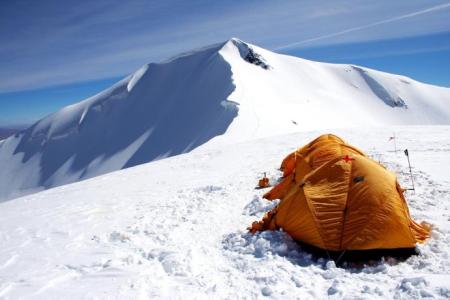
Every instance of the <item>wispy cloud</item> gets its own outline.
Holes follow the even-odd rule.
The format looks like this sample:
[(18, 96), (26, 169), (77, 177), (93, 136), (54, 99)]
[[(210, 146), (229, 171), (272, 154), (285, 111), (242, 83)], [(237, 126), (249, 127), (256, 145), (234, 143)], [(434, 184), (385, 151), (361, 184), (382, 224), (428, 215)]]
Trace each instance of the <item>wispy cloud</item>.
[[(283, 49), (321, 44), (380, 39), (380, 35), (384, 38), (390, 38), (438, 32), (449, 28), (449, 3), (435, 0), (426, 1), (416, 0), (395, 1), (383, 0), (362, 4), (358, 0), (326, 1), (306, 0), (301, 1), (289, 0), (210, 1), (204, 0), (131, 1), (125, 5), (119, 0), (78, 1), (74, 0), (60, 1), (43, 0), (38, 2), (26, 3), (19, 1), (4, 2), (0, 11), (0, 92), (37, 88), (65, 83), (125, 75), (145, 63), (160, 60), (190, 49), (222, 41), (235, 36), (271, 49)], [(402, 22), (403, 26), (392, 27), (381, 33), (373, 30), (395, 22)], [(381, 21), (378, 16), (384, 16)]]
[(444, 4), (438, 5), (421, 10), (410, 13), (405, 14), (375, 22), (363, 25), (350, 28), (336, 32), (319, 36), (288, 44), (276, 47), (275, 50), (279, 50), (284, 49), (296, 47), (307, 44), (317, 41), (339, 36), (358, 31), (385, 24), (391, 23), (405, 19), (414, 17), (434, 12), (441, 10), (450, 9), (450, 3), (446, 3)]
[[(397, 39), (380, 40), (368, 42), (346, 43), (342, 43), (334, 45), (322, 45), (310, 47), (286, 49), (281, 53), (299, 55), (308, 59), (331, 62), (342, 63), (372, 63), (376, 62), (381, 63), (387, 59), (392, 59), (396, 57), (399, 64), (406, 63), (413, 58), (421, 57), (428, 60), (427, 57), (438, 57), (450, 52), (450, 32), (445, 32), (436, 34), (423, 36), (419, 36)], [(445, 69), (445, 61), (442, 61), (443, 69)], [(425, 75), (428, 70), (423, 70)]]

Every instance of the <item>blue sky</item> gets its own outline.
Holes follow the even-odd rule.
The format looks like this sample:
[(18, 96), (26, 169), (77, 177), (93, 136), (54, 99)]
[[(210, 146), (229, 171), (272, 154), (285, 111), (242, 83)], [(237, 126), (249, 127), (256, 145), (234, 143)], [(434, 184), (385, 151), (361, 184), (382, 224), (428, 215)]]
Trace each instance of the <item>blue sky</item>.
[(275, 51), (321, 61), (357, 64), (389, 72), (403, 74), (424, 82), (450, 87), (450, 1), (425, 0), (385, 1), (352, 0), (334, 1), (249, 0), (209, 1), (205, 0), (127, 1), (99, 0), (95, 1), (49, 0), (0, 1), (0, 126), (30, 123), (57, 109), (95, 94), (146, 63), (163, 59), (184, 51), (236, 37)]

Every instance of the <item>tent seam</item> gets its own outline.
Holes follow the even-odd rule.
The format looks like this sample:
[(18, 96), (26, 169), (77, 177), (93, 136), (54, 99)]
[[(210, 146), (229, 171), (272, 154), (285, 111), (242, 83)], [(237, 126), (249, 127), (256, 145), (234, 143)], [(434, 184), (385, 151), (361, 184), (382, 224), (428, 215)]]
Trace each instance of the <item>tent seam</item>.
[(343, 216), (341, 232), (341, 236), (339, 245), (339, 249), (342, 249), (342, 243), (344, 235), (345, 222), (346, 218), (347, 208), (349, 195), (350, 185), (352, 181), (353, 167), (353, 161), (351, 164), (349, 175), (348, 185), (347, 191), (347, 195), (345, 205), (345, 207), (343, 211)]
[[(349, 244), (351, 244), (358, 236), (359, 238), (359, 233), (363, 232), (373, 221), (375, 219), (371, 218), (371, 220), (369, 217), (369, 221), (363, 226), (361, 230), (359, 230), (358, 234), (350, 240)], [(375, 212), (371, 215), (376, 216), (382, 208), (386, 205), (387, 201), (386, 197), (383, 198), (384, 201), (377, 207), (375, 211)]]
[(309, 198), (306, 197), (306, 195), (305, 195), (305, 199), (310, 210), (312, 214), (314, 221), (316, 224), (317, 231), (321, 240), (325, 250), (327, 250), (327, 247), (323, 237), (322, 229), (316, 215), (316, 211), (313, 205), (310, 203)]

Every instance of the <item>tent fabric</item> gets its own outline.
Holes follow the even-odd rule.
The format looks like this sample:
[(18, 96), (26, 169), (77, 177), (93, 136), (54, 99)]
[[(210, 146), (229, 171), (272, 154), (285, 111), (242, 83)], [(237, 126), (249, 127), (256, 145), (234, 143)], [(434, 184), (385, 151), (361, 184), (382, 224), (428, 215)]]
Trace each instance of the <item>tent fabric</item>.
[[(275, 192), (271, 196), (279, 196), (280, 203), (259, 222), (254, 222), (249, 231), (272, 230), (282, 229), (297, 240), (322, 249), (333, 251), (408, 248), (415, 247), (417, 242), (422, 243), (429, 237), (430, 227), (427, 223), (419, 224), (412, 220), (401, 188), (394, 173), (387, 170), (381, 165), (366, 156), (358, 150), (333, 137), (333, 141), (320, 146), (323, 150), (310, 152), (297, 156), (295, 170), (285, 178), (289, 182), (283, 181), (274, 188)], [(297, 174), (297, 169), (307, 160), (307, 167), (301, 166), (301, 170), (310, 170), (305, 174)], [(321, 164), (310, 163), (318, 160)]]
[(328, 161), (334, 158), (343, 156), (344, 155), (359, 155), (366, 156), (363, 152), (356, 148), (346, 143), (340, 138), (332, 134), (325, 134), (320, 136), (308, 144), (302, 147), (296, 151), (290, 154), (283, 160), (280, 168), (283, 172), (283, 180), (262, 197), (268, 200), (281, 199), (287, 191), (289, 191), (296, 183), (301, 182), (304, 176)]
[(296, 164), (296, 160), (297, 156), (305, 156), (312, 151), (316, 149), (327, 145), (334, 144), (346, 144), (343, 140), (337, 136), (332, 134), (324, 134), (315, 139), (306, 145), (291, 153), (283, 159), (280, 168), (283, 172), (283, 177), (287, 176), (294, 171)]

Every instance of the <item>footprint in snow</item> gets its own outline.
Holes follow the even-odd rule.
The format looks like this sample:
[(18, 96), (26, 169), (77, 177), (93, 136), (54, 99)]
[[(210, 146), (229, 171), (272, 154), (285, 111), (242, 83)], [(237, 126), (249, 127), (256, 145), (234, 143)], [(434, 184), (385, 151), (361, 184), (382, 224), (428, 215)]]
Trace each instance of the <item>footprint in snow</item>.
[(269, 211), (279, 203), (279, 201), (268, 201), (264, 199), (258, 195), (254, 195), (252, 201), (251, 201), (244, 207), (243, 212), (244, 215), (255, 216)]
[(124, 243), (131, 240), (130, 239), (127, 235), (126, 235), (122, 233), (115, 231), (113, 231), (109, 236), (109, 241), (112, 242), (120, 242)]

